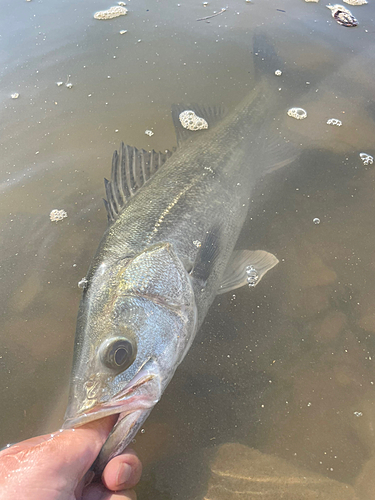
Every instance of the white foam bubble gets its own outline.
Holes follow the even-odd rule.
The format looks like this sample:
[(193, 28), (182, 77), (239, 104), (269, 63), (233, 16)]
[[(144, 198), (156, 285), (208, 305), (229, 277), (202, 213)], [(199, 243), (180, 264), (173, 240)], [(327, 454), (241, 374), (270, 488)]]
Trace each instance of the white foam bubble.
[(296, 107), (292, 107), (294, 108), (290, 108), (287, 112), (288, 116), (292, 117), (299, 120), (304, 119), (307, 117), (307, 112), (302, 108)]
[(341, 120), (333, 118), (329, 119), (328, 118), (327, 123), (328, 125), (337, 126), (339, 127), (343, 125), (342, 124)]
[(98, 20), (106, 20), (115, 18), (124, 15), (126, 15), (128, 11), (124, 6), (115, 6), (108, 9), (104, 11), (99, 11), (94, 14), (94, 18)]
[(205, 119), (202, 118), (197, 116), (194, 111), (190, 110), (186, 110), (179, 114), (179, 119), (183, 127), (189, 130), (194, 131), (200, 130), (208, 128), (208, 124)]
[(368, 3), (367, 0), (342, 0), (347, 4), (355, 6), (364, 5)]
[(366, 153), (363, 152), (359, 154), (359, 155), (362, 161), (365, 166), (370, 165), (372, 165), (374, 161), (374, 158), (370, 155)]
[(67, 217), (67, 215), (66, 211), (62, 210), (55, 209), (51, 211), (50, 216), (50, 220), (54, 222), (60, 221)]

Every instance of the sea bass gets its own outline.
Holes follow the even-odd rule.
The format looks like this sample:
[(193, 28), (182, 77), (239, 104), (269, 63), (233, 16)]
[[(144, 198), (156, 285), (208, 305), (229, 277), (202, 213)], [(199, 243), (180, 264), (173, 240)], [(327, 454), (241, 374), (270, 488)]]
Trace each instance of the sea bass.
[(119, 418), (94, 465), (98, 474), (110, 459), (125, 449), (160, 398), (188, 350), (216, 295), (246, 285), (255, 286), (267, 271), (277, 264), (277, 258), (266, 251), (233, 250), (247, 214), (253, 190), (259, 177), (276, 166), (270, 159), (274, 155), (281, 165), (282, 140), (270, 140), (265, 124), (274, 121), (278, 93), (263, 80), (236, 109), (225, 117), (218, 108), (189, 107), (208, 122), (208, 130), (190, 132), (181, 126), (178, 116), (186, 107), (174, 106), (173, 117), (180, 145), (173, 154), (149, 152), (124, 145), (113, 155), (111, 181), (106, 181), (106, 205), (109, 223), (83, 284), (84, 288), (78, 315), (70, 396), (64, 427), (71, 428), (116, 413)]

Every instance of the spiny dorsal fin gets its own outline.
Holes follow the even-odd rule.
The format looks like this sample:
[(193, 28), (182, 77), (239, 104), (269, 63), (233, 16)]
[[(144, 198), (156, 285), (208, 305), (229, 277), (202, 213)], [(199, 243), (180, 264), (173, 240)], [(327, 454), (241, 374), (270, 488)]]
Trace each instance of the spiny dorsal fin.
[(192, 131), (184, 128), (179, 120), (179, 116), (183, 111), (190, 110), (194, 111), (197, 116), (205, 119), (208, 124), (208, 129), (213, 127), (222, 119), (225, 114), (224, 108), (220, 107), (212, 107), (195, 104), (186, 105), (180, 104), (172, 105), (172, 118), (175, 130), (178, 145), (184, 141), (199, 136), (207, 130)]
[(104, 179), (105, 184), (106, 198), (104, 201), (109, 223), (115, 221), (128, 201), (152, 176), (167, 160), (171, 156), (172, 152), (168, 151), (164, 153), (153, 151), (149, 152), (125, 145), (122, 143), (118, 153), (116, 150), (113, 155), (112, 163), (111, 180)]

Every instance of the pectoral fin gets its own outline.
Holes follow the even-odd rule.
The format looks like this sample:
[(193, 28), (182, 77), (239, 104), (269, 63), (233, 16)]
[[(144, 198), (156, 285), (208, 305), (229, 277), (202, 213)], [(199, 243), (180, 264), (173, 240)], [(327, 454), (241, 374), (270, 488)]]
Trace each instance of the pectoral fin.
[(220, 294), (236, 289), (245, 285), (252, 287), (256, 286), (265, 274), (276, 265), (279, 261), (274, 255), (268, 252), (260, 250), (255, 251), (245, 250), (233, 252), (232, 258), (227, 267), (222, 281), (217, 293)]

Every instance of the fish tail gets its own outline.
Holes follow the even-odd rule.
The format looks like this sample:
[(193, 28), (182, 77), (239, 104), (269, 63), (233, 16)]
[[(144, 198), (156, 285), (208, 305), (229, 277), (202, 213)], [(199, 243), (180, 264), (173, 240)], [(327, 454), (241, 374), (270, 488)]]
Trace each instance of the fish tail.
[(276, 51), (275, 46), (270, 37), (262, 33), (258, 32), (254, 34), (253, 41), (253, 59), (255, 78), (259, 80), (270, 77), (274, 77), (277, 70), (283, 72), (284, 68), (284, 61), (279, 56)]

